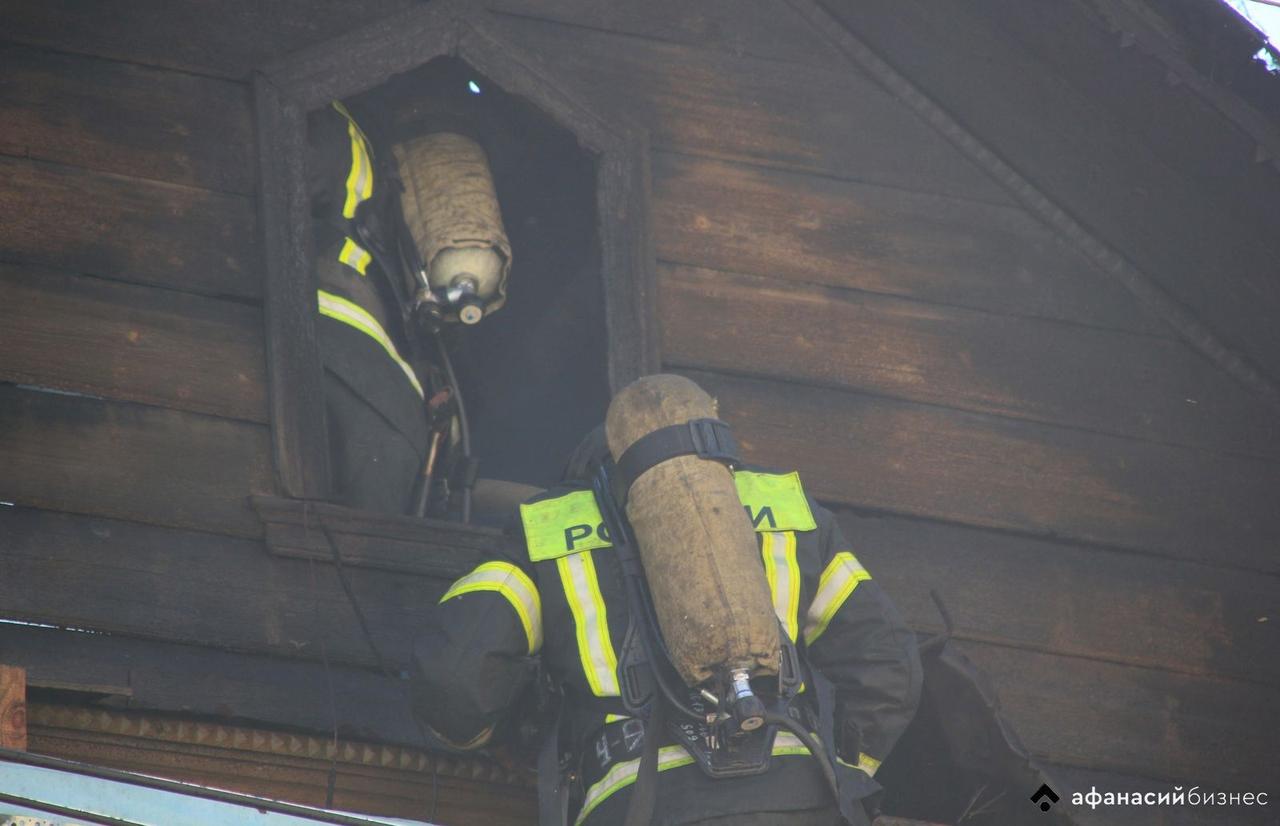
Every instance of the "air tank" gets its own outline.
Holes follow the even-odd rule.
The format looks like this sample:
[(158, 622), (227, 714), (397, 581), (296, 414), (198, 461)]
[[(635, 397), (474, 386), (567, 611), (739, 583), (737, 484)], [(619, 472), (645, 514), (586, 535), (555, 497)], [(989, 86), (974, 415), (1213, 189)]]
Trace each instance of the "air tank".
[[(745, 669), (752, 675), (777, 674), (780, 655), (779, 629), (753, 528), (738, 496), (731, 471), (721, 462), (685, 455), (662, 462), (640, 474), (631, 488), (625, 510), (634, 531), (660, 628), (677, 670), (689, 686), (697, 685), (722, 672)], [(692, 381), (680, 376), (660, 374), (641, 378), (616, 394), (606, 417), (606, 437), (615, 461), (639, 438), (662, 427), (716, 416), (715, 401)]]
[(506, 283), (512, 257), (484, 148), (467, 136), (442, 131), (421, 136), (393, 145), (393, 152), (403, 187), (400, 200), (405, 221), (424, 264), (427, 282), (443, 310), (445, 319), (473, 325), (505, 303)]

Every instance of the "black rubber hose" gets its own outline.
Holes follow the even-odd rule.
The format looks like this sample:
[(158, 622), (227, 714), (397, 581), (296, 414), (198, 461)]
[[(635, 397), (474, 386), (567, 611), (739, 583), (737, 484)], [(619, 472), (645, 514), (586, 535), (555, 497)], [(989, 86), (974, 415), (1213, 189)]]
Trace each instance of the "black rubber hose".
[[(464, 402), (452, 363), (445, 345), (442, 333), (438, 329), (435, 334), (439, 352), (453, 396), (457, 406), (464, 462), (469, 465), (472, 456), (469, 424)], [(464, 482), (462, 504), (462, 520), (465, 525), (471, 522), (472, 499), (472, 491), (470, 486)]]
[[(702, 722), (706, 719), (705, 715), (700, 714), (685, 703), (676, 690), (669, 684), (664, 666), (657, 658), (661, 652), (653, 650), (654, 641), (646, 638), (650, 635), (646, 634), (643, 641), (650, 659), (654, 679), (665, 698), (676, 711), (688, 718)], [(668, 656), (662, 651), (663, 656)]]
[(809, 750), (819, 767), (837, 805), (840, 805), (839, 786), (831, 760), (826, 750), (814, 734), (806, 730), (803, 725), (784, 714), (769, 712), (764, 716), (765, 723), (775, 725), (788, 730), (798, 738)]

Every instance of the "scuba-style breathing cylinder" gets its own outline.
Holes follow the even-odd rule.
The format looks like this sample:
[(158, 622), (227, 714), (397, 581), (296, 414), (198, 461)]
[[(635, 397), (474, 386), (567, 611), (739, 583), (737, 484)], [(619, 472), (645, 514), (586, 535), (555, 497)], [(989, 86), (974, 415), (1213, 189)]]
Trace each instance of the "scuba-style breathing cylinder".
[[(628, 487), (625, 510), (636, 537), (661, 630), (675, 666), (687, 685), (695, 686), (723, 672), (760, 676), (777, 673), (780, 653), (779, 630), (753, 527), (741, 504), (729, 466), (691, 454), (670, 456), (658, 462), (661, 452), (644, 457), (634, 479), (623, 478)], [(690, 422), (715, 419), (715, 402), (692, 381), (673, 374), (644, 377), (620, 391), (611, 403), (605, 423), (609, 448), (624, 475), (631, 469), (643, 450), (664, 427), (688, 428)]]
[(393, 145), (393, 153), (402, 188), (400, 204), (406, 226), (414, 244), (412, 268), (417, 288), (413, 306), (440, 320), (474, 324), (503, 305), (512, 257), (485, 151), (474, 139), (455, 133), (441, 132), (424, 135)]

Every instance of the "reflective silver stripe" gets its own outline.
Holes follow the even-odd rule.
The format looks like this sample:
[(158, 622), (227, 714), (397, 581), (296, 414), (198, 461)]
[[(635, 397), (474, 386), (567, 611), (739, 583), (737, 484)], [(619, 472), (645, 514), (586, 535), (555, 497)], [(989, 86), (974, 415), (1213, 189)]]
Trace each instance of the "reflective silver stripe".
[(456, 581), (440, 599), (441, 603), (464, 594), (482, 591), (490, 591), (498, 593), (507, 599), (516, 613), (526, 633), (530, 655), (538, 652), (542, 644), (542, 629), (540, 596), (532, 580), (517, 566), (501, 561), (491, 561), (480, 565), (470, 573)]
[[(582, 808), (575, 822), (575, 826), (580, 823), (597, 807), (613, 794), (635, 782), (639, 771), (640, 757), (613, 765), (604, 777), (591, 786), (584, 799)], [(660, 747), (657, 762), (657, 770), (660, 772), (695, 763), (694, 759), (678, 745)]]
[(350, 326), (367, 335), (380, 345), (387, 354), (402, 370), (418, 395), (424, 398), (424, 391), (412, 367), (401, 358), (393, 342), (375, 318), (360, 306), (346, 299), (323, 290), (318, 290), (318, 309), (321, 314)]
[(367, 275), (367, 267), (371, 260), (371, 254), (349, 238), (346, 238), (338, 257), (339, 261), (355, 270), (362, 276)]
[[(585, 797), (582, 809), (574, 823), (579, 824), (596, 808), (616, 792), (634, 783), (638, 774), (640, 757), (613, 765), (603, 777), (589, 788)], [(693, 764), (694, 760), (681, 746), (674, 745), (659, 748), (658, 772)], [(777, 732), (772, 750), (773, 756), (810, 755), (809, 749), (803, 745), (799, 738), (789, 732)]]
[(781, 731), (776, 734), (772, 754), (776, 756), (779, 755), (806, 755), (811, 754), (809, 750), (798, 737), (791, 733), (785, 731)]
[(559, 557), (556, 561), (562, 584), (575, 622), (579, 654), (587, 681), (595, 696), (608, 697), (620, 695), (617, 677), (617, 660), (607, 623), (607, 611), (599, 586), (590, 550)]
[(821, 575), (817, 593), (808, 610), (804, 631), (805, 645), (811, 645), (820, 637), (836, 614), (860, 582), (871, 579), (870, 575), (851, 552), (836, 553)]
[(801, 580), (796, 551), (796, 534), (791, 531), (761, 533), (761, 549), (775, 612), (791, 640), (796, 641), (799, 627), (800, 595)]

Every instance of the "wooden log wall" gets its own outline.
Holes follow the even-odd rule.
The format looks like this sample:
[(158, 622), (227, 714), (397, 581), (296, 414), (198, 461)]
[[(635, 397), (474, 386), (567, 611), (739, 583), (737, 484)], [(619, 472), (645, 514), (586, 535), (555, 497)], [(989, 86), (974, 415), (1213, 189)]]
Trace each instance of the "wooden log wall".
[[(488, 0), (512, 36), (533, 47), (601, 107), (617, 100), (653, 134), (654, 214), (665, 366), (691, 375), (715, 394), (750, 454), (764, 462), (800, 469), (810, 488), (837, 508), (851, 542), (920, 629), (941, 626), (927, 593), (935, 588), (951, 608), (968, 653), (990, 674), (1019, 732), (1037, 755), (1060, 765), (1147, 777), (1241, 785), (1277, 782), (1257, 720), (1273, 727), (1280, 683), (1267, 652), (1277, 646), (1279, 430), (1276, 413), (1175, 336), (1163, 322), (1034, 218), (900, 102), (849, 63), (784, 3), (607, 4), (568, 0)], [(1131, 213), (1120, 229), (1133, 244), (1204, 244), (1221, 222), (1198, 223), (1196, 215), (1277, 189), (1227, 122), (1185, 90), (1171, 89), (1144, 56), (1124, 53), (1071, 4), (912, 4), (899, 32), (896, 2), (865, 10), (900, 40), (875, 41), (924, 63), (955, 25), (993, 27), (990, 17), (1009, 16), (969, 57), (975, 64), (1062, 37), (1048, 57), (1001, 81), (1043, 87), (1041, 109), (1065, 94), (1077, 35), (1122, 78), (1103, 96), (1104, 76), (1070, 95), (1103, 97), (1089, 113), (1114, 119), (1085, 171), (1063, 135), (1048, 136), (1036, 155), (1036, 122), (1009, 106), (999, 115), (1023, 129), (1025, 171), (1040, 181), (1160, 192), (1206, 199), (1190, 214), (1166, 205), (1149, 221)], [(1262, 261), (1274, 232), (1230, 227), (1219, 242), (1243, 245), (1239, 261)], [(1037, 28), (1038, 9), (1052, 5), (1070, 29)], [(990, 105), (984, 86), (957, 72), (947, 80)], [(1125, 160), (1149, 149), (1160, 159), (1123, 175)], [(1106, 225), (1116, 201), (1085, 223)], [(1191, 181), (1171, 171), (1175, 162), (1192, 165)], [(949, 48), (964, 53), (967, 41), (951, 36)], [(1119, 117), (1140, 96), (1141, 112)]]
[[(1277, 484), (1280, 437), (1277, 415), (1181, 341), (1119, 285), (1093, 268), (892, 95), (860, 72), (784, 3), (487, 0), (496, 23), (601, 112), (621, 112), (650, 131), (664, 364), (706, 384), (757, 460), (799, 468), (810, 488), (837, 508), (852, 544), (921, 630), (939, 627), (927, 593), (936, 588), (956, 616), (958, 638), (994, 681), (1018, 730), (1035, 753), (1063, 766), (1240, 788), (1276, 782), (1271, 739), (1280, 702)], [(0, 45), (0, 211), (0, 503), (0, 584), (0, 615), (184, 644), (212, 646), (246, 656), (315, 661), (318, 648), (357, 677), (373, 664), (328, 567), (266, 557), (248, 495), (272, 493), (248, 72), (256, 65), (408, 6), (409, 0), (290, 0), (272, 4), (158, 0), (119, 9), (78, 0), (5, 2)], [(1104, 89), (1082, 86), (1070, 47), (1048, 43), (1019, 3), (988, 1), (967, 12), (904, 0), (901, 32), (887, 4), (868, 4), (862, 34), (895, 56), (932, 53), (953, 33), (1033, 59), (998, 64), (1111, 125), (1100, 134), (1062, 135), (1019, 157), (1025, 173), (1074, 195), (1085, 222), (1112, 226), (1182, 286), (1179, 298), (1223, 329), (1247, 313), (1249, 281), (1224, 280), (1222, 294), (1196, 294), (1177, 255), (1153, 248), (1214, 235), (1241, 250), (1240, 266), (1266, 270), (1265, 232), (1221, 226), (1213, 207), (1257, 203), (1276, 181), (1258, 179), (1231, 127), (1186, 90), (1166, 87), (1145, 56), (1119, 52), (1094, 20), (1055, 6), (1053, 15), (1117, 81)], [(398, 663), (438, 580), (353, 570), (378, 643)], [(1017, 120), (1027, 99), (954, 88), (920, 70), (949, 106), (971, 106), (991, 121)], [(1240, 341), (1268, 342), (1257, 321), (1240, 319)], [(1082, 140), (1097, 162), (1088, 175), (1071, 165)], [(1004, 152), (1048, 138), (1029, 126)], [(1215, 267), (1224, 260), (1216, 241), (1196, 260)], [(1190, 215), (1169, 207), (1189, 195), (1205, 203)], [(181, 691), (170, 687), (150, 702), (168, 711)], [(1124, 107), (1138, 96), (1148, 101), (1139, 118)], [(963, 72), (996, 72), (975, 59)], [(336, 612), (317, 624), (317, 603)]]

